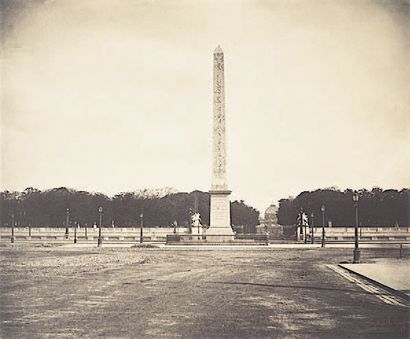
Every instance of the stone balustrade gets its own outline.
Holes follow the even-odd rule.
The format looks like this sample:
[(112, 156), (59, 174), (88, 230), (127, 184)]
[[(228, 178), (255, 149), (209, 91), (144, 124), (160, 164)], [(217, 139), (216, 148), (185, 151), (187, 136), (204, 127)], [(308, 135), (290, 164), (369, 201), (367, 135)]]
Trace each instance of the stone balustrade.
[[(62, 240), (67, 239), (66, 232), (66, 228), (62, 227), (31, 227), (31, 232), (29, 227), (14, 227), (14, 235), (17, 240)], [(140, 236), (140, 228), (132, 227), (133, 228), (123, 227), (112, 228), (110, 227), (104, 227), (101, 229), (103, 240), (125, 240), (132, 241), (139, 240)], [(144, 227), (143, 232), (144, 240), (161, 241), (165, 241), (168, 234), (174, 234), (174, 228), (168, 227)], [(89, 227), (76, 228), (76, 237), (80, 240), (93, 240), (98, 238), (99, 232), (99, 228)], [(0, 239), (8, 239), (11, 237), (12, 229), (11, 227), (0, 227)], [(188, 228), (182, 227), (177, 227), (175, 231), (179, 234), (188, 234)], [(68, 230), (68, 238), (73, 240), (75, 232), (75, 228), (71, 227)]]
[[(385, 240), (410, 241), (410, 227), (359, 227), (359, 237), (362, 241), (366, 240), (370, 241), (379, 240)], [(325, 227), (325, 235), (327, 240), (344, 241), (349, 241), (354, 239), (355, 231), (355, 227)], [(322, 227), (314, 227), (314, 233), (315, 239), (318, 238), (318, 239), (322, 237)]]
[[(14, 235), (16, 240), (64, 240), (74, 238), (74, 227), (69, 227), (68, 238), (65, 233), (67, 228), (61, 227), (31, 227), (31, 238), (29, 235), (29, 227), (14, 227)], [(410, 227), (359, 227), (359, 236), (361, 241), (410, 241)], [(118, 227), (114, 228), (108, 227), (102, 227), (102, 236), (104, 240), (133, 241), (138, 241), (140, 236), (140, 228), (136, 227)], [(354, 227), (325, 227), (325, 233), (327, 241), (354, 241)], [(144, 227), (143, 230), (144, 241), (153, 241), (166, 242), (167, 235), (174, 234), (174, 228), (170, 227)], [(86, 228), (82, 227), (76, 229), (76, 236), (78, 240), (97, 240), (99, 233), (99, 229), (91, 227)], [(10, 227), (0, 227), (0, 240), (10, 239), (12, 231)], [(314, 230), (315, 241), (321, 239), (322, 235), (322, 227), (315, 227)], [(176, 234), (186, 235), (189, 234), (188, 228), (184, 227), (176, 227)], [(307, 229), (309, 235), (311, 230)]]

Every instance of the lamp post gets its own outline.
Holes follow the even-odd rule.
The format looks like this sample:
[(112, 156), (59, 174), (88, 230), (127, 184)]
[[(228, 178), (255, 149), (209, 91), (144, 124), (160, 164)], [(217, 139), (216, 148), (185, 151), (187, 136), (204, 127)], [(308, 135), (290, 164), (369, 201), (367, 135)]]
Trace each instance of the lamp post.
[(311, 223), (312, 227), (311, 236), (311, 244), (314, 244), (314, 214), (312, 211), (311, 216)]
[(325, 205), (323, 205), (321, 206), (322, 218), (322, 238), (321, 247), (325, 247), (326, 242), (325, 231)]
[(102, 236), (101, 232), (102, 222), (102, 215), (103, 211), (102, 207), (99, 207), (98, 211), (99, 213), (99, 233), (97, 246), (100, 247), (102, 244)]
[(15, 217), (14, 213), (11, 214), (12, 220), (11, 236), (11, 243), (14, 243), (15, 242), (14, 227), (15, 221)]
[(304, 244), (307, 244), (307, 220), (305, 220), (305, 216), (306, 217), (308, 216), (303, 212), (302, 211), (301, 216), (302, 224), (304, 228)]
[(196, 221), (198, 229), (198, 240), (200, 240), (200, 223), (199, 214), (197, 211), (196, 216), (196, 220), (198, 221)]
[(65, 238), (68, 239), (69, 231), (69, 216), (70, 212), (69, 208), (67, 208), (66, 213), (66, 223)]
[(143, 241), (143, 214), (141, 211), (140, 216), (140, 242), (142, 245)]
[(75, 220), (74, 225), (74, 238), (73, 243), (76, 244), (77, 242), (77, 223)]
[(358, 234), (358, 206), (359, 196), (357, 192), (356, 191), (353, 195), (353, 200), (355, 208), (355, 247), (353, 253), (353, 263), (359, 263), (360, 261), (359, 239)]
[(303, 211), (301, 207), (299, 214), (298, 213), (297, 224), (297, 228), (296, 226), (297, 232), (297, 236), (296, 240), (298, 241), (302, 240), (303, 230), (302, 212)]

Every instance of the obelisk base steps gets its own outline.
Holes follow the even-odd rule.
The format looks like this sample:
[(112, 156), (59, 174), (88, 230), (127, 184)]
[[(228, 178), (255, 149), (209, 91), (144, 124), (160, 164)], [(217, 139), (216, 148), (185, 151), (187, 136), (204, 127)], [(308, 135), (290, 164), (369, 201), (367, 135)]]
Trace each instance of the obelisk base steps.
[(226, 190), (210, 190), (210, 227), (207, 229), (206, 234), (212, 236), (215, 240), (214, 236), (222, 236), (226, 242), (226, 238), (230, 236), (233, 238), (234, 233), (231, 227), (230, 214), (230, 203), (229, 196), (232, 191)]

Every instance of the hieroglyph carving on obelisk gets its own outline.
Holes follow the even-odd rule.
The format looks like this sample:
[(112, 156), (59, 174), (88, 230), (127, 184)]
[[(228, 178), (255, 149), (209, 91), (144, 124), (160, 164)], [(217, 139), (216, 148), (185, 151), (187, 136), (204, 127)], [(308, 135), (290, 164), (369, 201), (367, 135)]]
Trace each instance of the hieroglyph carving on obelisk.
[(219, 45), (214, 52), (213, 77), (213, 153), (212, 180), (210, 194), (210, 226), (207, 232), (210, 235), (234, 235), (230, 223), (230, 205), (229, 196), (231, 192), (228, 189), (227, 183), (226, 162), (226, 137), (225, 106), (224, 61), (224, 53)]
[(213, 162), (212, 185), (212, 190), (227, 190), (226, 165), (226, 147), (225, 110), (225, 102), (224, 79), (224, 55), (222, 50), (219, 45), (215, 50), (214, 54), (213, 77)]

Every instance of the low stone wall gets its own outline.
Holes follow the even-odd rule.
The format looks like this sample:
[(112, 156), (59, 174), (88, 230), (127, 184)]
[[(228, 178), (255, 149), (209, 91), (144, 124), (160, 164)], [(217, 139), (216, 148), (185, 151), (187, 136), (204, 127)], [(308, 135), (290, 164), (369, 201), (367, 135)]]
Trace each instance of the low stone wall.
[[(384, 241), (388, 240), (401, 241), (410, 241), (410, 227), (359, 227), (359, 234), (360, 240), (365, 241), (375, 241), (379, 240)], [(325, 235), (327, 240), (332, 241), (347, 241), (354, 240), (355, 231), (355, 227), (325, 227)], [(314, 237), (318, 239), (322, 239), (322, 227), (314, 227)], [(307, 227), (308, 234), (309, 236), (311, 231)]]
[[(65, 240), (74, 238), (74, 228), (69, 228), (68, 237), (65, 233), (66, 229), (62, 227), (31, 227), (31, 237), (29, 227), (14, 227), (14, 235), (16, 240)], [(359, 236), (361, 241), (410, 241), (410, 227), (361, 227), (359, 230)], [(102, 236), (104, 240), (133, 241), (138, 241), (140, 236), (140, 228), (134, 228), (118, 227), (114, 228), (102, 227)], [(325, 233), (327, 241), (354, 241), (354, 227), (325, 227)], [(143, 230), (144, 241), (151, 241), (166, 242), (167, 235), (174, 234), (174, 228), (168, 227), (144, 227)], [(85, 228), (81, 227), (76, 229), (76, 236), (78, 240), (97, 240), (99, 232), (98, 228)], [(283, 226), (283, 240), (296, 240), (296, 226), (290, 225), (288, 226)], [(0, 240), (10, 239), (12, 231), (10, 227), (0, 227)], [(322, 227), (314, 227), (314, 234), (315, 241), (319, 241), (322, 237)], [(176, 229), (176, 233), (182, 235), (189, 235), (189, 229), (180, 227)], [(311, 229), (307, 228), (308, 234), (310, 239)], [(303, 235), (298, 238), (303, 241)], [(269, 240), (276, 240), (269, 237)]]
[(233, 245), (268, 245), (268, 238), (266, 234), (247, 234), (225, 235), (208, 235), (204, 234), (200, 235), (190, 234), (192, 235), (172, 234), (166, 236), (166, 243), (170, 245), (222, 245), (226, 244)]
[[(31, 227), (31, 231), (29, 227), (14, 227), (14, 235), (17, 240), (56, 240), (73, 239), (75, 231), (72, 227), (68, 228), (68, 238), (66, 234), (66, 228), (60, 227)], [(134, 241), (139, 240), (140, 234), (140, 228), (124, 228), (120, 227), (112, 228), (104, 227), (101, 229), (103, 240), (123, 240)], [(174, 234), (174, 228), (166, 227), (167, 228), (157, 227), (144, 227), (143, 230), (144, 241), (165, 241), (168, 234)], [(87, 228), (81, 227), (76, 229), (76, 236), (78, 240), (93, 240), (98, 238), (99, 232), (99, 228)], [(12, 227), (0, 227), (0, 239), (10, 239), (12, 232)], [(179, 234), (188, 234), (188, 228), (177, 227), (175, 231)]]

